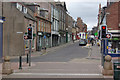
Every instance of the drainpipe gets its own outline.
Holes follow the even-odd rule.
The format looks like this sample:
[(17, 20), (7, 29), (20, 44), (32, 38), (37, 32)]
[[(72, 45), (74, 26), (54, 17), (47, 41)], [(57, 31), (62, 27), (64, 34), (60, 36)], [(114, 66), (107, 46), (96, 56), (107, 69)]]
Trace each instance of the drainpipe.
[(2, 16), (0, 16), (0, 59), (2, 59), (3, 53), (3, 23)]

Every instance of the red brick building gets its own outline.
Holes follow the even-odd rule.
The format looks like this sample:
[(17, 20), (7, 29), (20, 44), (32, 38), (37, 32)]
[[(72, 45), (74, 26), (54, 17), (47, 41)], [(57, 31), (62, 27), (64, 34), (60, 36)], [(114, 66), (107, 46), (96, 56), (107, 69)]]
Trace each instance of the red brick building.
[(109, 44), (111, 44), (111, 50), (112, 49), (114, 49), (114, 52), (112, 53), (120, 53), (120, 1), (116, 2), (111, 2), (111, 0), (110, 0), (107, 2), (107, 6), (103, 7), (104, 8), (99, 8), (98, 21), (99, 28), (101, 24), (106, 24), (107, 26), (107, 32), (112, 34), (112, 38), (108, 40), (108, 42), (109, 40), (108, 46), (110, 46)]
[(79, 32), (84, 32), (82, 30), (84, 26), (83, 23), (82, 19), (79, 17), (77, 19), (77, 25), (79, 28)]
[(109, 3), (108, 1), (106, 13), (108, 13), (106, 16), (106, 23), (108, 26), (107, 25), (108, 31), (109, 32), (117, 33), (120, 32), (120, 2), (113, 2)]
[(87, 26), (82, 20), (79, 16), (77, 19), (77, 27), (79, 27), (79, 32), (87, 32)]
[(120, 50), (120, 1), (118, 2), (107, 2), (106, 16), (106, 22), (108, 30), (108, 33), (109, 31), (112, 35), (112, 39), (111, 41), (112, 45), (112, 48), (116, 50), (115, 53), (118, 53)]

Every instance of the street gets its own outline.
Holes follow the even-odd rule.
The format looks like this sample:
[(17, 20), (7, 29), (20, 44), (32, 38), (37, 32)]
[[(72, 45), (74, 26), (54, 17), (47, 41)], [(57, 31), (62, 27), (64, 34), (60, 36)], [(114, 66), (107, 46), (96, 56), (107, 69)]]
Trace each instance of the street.
[[(28, 68), (24, 68), (21, 70), (14, 71), (16, 72), (12, 74), (7, 76), (2, 76), (10, 79), (11, 78), (100, 78), (102, 79), (103, 77), (101, 73), (100, 66), (100, 54), (95, 52), (99, 52), (99, 48), (98, 46), (94, 46), (93, 49), (95, 49), (94, 53), (93, 51), (91, 57), (88, 57), (89, 49), (87, 49), (83, 47), (78, 45), (80, 43), (78, 42), (73, 43), (66, 46), (52, 51), (45, 54), (45, 55), (34, 57), (32, 57), (32, 66)], [(25, 62), (25, 59), (24, 60)]]
[(66, 0), (35, 0), (30, 1), (24, 0), (16, 2), (17, 1), (10, 1), (2, 0), (0, 3), (0, 79), (2, 76), (2, 80), (32, 80), (39, 79), (37, 80), (47, 79), (58, 80), (56, 79), (64, 80), (65, 78), (71, 80), (69, 79), (87, 80), (85, 79), (92, 80), (120, 80), (120, 13), (120, 1), (104, 0), (105, 1), (99, 0), (88, 1), (84, 0), (74, 0), (70, 1)]
[[(60, 48), (56, 50), (53, 50), (49, 52), (44, 54), (45, 55), (40, 56), (42, 55), (36, 57), (32, 57), (32, 62), (68, 62), (76, 58), (84, 58), (88, 56), (88, 50), (83, 48), (80, 46), (79, 45), (78, 41), (77, 43), (73, 44), (71, 44), (68, 46)], [(18, 62), (19, 61), (18, 57), (17, 59), (12, 59), (11, 62)], [(26, 58), (23, 58), (24, 63), (26, 60)]]

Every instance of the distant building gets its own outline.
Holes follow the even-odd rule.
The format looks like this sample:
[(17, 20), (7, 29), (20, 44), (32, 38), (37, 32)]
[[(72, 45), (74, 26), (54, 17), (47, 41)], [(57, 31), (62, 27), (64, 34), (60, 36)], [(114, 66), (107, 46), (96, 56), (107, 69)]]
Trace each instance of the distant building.
[(79, 16), (77, 19), (77, 24), (76, 24), (79, 28), (80, 30), (78, 31), (83, 32), (87, 32), (87, 26), (82, 20)]
[(91, 33), (93, 33), (91, 34), (95, 36), (95, 33), (99, 32), (98, 31), (98, 29), (95, 25), (92, 29)]
[(66, 32), (67, 30), (66, 37), (66, 42), (68, 42), (72, 41), (72, 29), (74, 25), (73, 24), (73, 18), (68, 14), (66, 14)]

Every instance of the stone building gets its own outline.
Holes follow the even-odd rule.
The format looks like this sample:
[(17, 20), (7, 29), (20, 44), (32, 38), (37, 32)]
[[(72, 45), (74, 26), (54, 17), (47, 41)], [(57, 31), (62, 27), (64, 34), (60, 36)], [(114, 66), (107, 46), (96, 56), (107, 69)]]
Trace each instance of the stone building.
[[(33, 14), (32, 11), (25, 6), (24, 3), (16, 3), (18, 2), (14, 3), (10, 2), (6, 3), (7, 2), (3, 3), (3, 16), (7, 17), (6, 18), (6, 19), (3, 25), (3, 51), (4, 54), (2, 55), (7, 56), (20, 56), (25, 54), (25, 50), (29, 51), (28, 50), (29, 48), (28, 44), (29, 46), (29, 41), (24, 41), (23, 39), (23, 35), (27, 33), (27, 28), (29, 25), (30, 23), (33, 27), (33, 30), (34, 36), (36, 33), (36, 21), (34, 17), (33, 18)], [(36, 51), (36, 47), (35, 42), (36, 44), (36, 40), (35, 36), (34, 37), (32, 41), (32, 51)]]
[(51, 11), (49, 2), (38, 2), (38, 4), (37, 2), (35, 6), (35, 4), (30, 4), (32, 3), (27, 4), (28, 7), (33, 10), (34, 14), (34, 15), (37, 19), (37, 29), (36, 27), (37, 31), (37, 36), (36, 34), (37, 38), (37, 51), (40, 51), (42, 48), (47, 47), (47, 48), (51, 47), (51, 25), (50, 16), (51, 18), (50, 13)]
[(72, 41), (72, 31), (73, 23), (73, 19), (67, 12), (66, 17), (66, 42), (68, 42)]
[(58, 30), (60, 35), (59, 36), (59, 44), (65, 44), (66, 42), (66, 22), (65, 24), (66, 20), (66, 11), (67, 13), (66, 3), (64, 2), (56, 2), (56, 5), (59, 13), (58, 17), (59, 15), (59, 30)]
[(51, 34), (52, 38), (51, 39), (52, 43), (52, 47), (60, 45), (59, 44), (59, 37), (60, 35), (58, 31), (59, 31), (60, 24), (59, 26), (60, 23), (59, 20), (60, 15), (59, 17), (59, 11), (57, 7), (55, 2), (51, 2), (51, 23), (52, 21), (51, 28)]

